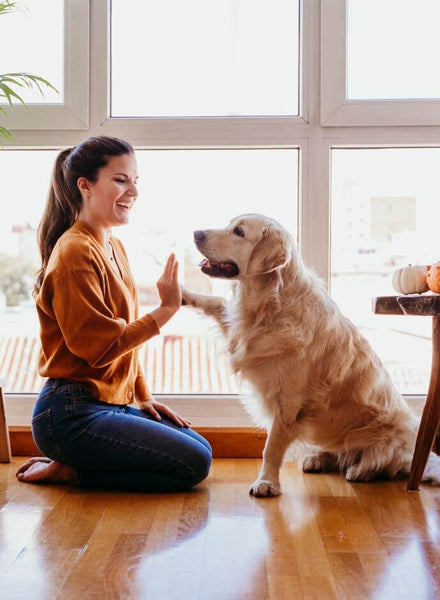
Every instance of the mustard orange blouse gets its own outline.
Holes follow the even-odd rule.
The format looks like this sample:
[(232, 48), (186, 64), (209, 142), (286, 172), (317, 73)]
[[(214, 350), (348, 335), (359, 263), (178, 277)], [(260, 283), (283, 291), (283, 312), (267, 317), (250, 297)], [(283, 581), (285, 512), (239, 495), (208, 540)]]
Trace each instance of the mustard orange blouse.
[(39, 361), (39, 374), (44, 377), (71, 379), (85, 386), (96, 399), (113, 404), (129, 404), (136, 400), (141, 402), (152, 397), (138, 362), (138, 350), (141, 345), (159, 332), (156, 321), (148, 314), (138, 318), (138, 299), (136, 286), (131, 274), (125, 249), (118, 239), (109, 237), (122, 278), (114, 271), (94, 229), (82, 221), (77, 221), (58, 240), (51, 254), (43, 282), (36, 299), (37, 310), (40, 323), (41, 349)]

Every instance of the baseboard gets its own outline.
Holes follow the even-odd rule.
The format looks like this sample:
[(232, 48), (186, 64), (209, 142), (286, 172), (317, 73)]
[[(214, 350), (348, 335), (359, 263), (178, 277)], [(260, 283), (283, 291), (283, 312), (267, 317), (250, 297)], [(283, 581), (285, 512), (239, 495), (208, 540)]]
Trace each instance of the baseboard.
[[(250, 427), (195, 427), (194, 430), (207, 439), (211, 444), (214, 458), (261, 458), (264, 445), (266, 438), (266, 433), (259, 429)], [(12, 456), (36, 456), (41, 455), (33, 439), (30, 426), (9, 426), (9, 431), (11, 447)]]
[[(204, 399), (203, 410), (200, 414), (194, 409), (185, 412), (176, 403), (184, 403), (185, 399), (178, 398), (173, 400), (177, 410), (187, 415), (195, 425), (194, 429), (209, 441), (213, 449), (213, 455), (217, 458), (261, 458), (267, 434), (262, 430), (248, 425), (250, 420), (241, 407), (237, 399), (227, 400), (222, 399), (222, 403), (209, 399)], [(23, 408), (16, 398), (10, 401), (10, 407), (9, 430), (12, 455), (19, 456), (41, 455), (33, 439), (30, 425), (25, 424), (30, 422), (29, 414), (35, 398), (24, 399), (28, 404)], [(419, 414), (422, 410), (425, 400), (424, 396), (412, 396), (405, 398), (408, 402)], [(205, 424), (208, 419), (211, 423), (216, 423), (216, 426), (210, 426)], [(213, 414), (216, 408), (219, 414)], [(226, 413), (221, 415), (220, 409)], [(235, 426), (226, 426), (231, 423)]]

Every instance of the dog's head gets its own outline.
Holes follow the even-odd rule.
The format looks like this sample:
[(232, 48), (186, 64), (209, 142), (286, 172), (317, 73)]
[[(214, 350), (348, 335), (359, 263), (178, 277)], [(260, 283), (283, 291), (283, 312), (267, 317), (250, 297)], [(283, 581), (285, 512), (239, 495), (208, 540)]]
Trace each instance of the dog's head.
[(292, 253), (292, 240), (287, 231), (277, 222), (270, 218), (255, 214), (246, 214), (232, 219), (228, 226), (222, 229), (199, 230), (194, 232), (194, 241), (199, 251), (206, 257), (200, 264), (203, 273), (213, 277), (236, 279), (266, 274), (282, 268), (290, 261)]

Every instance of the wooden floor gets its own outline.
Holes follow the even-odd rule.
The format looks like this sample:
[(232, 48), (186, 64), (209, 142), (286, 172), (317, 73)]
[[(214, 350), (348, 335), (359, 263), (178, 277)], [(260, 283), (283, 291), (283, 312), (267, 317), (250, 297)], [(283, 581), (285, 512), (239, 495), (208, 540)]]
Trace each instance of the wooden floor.
[(125, 492), (87, 491), (61, 485), (19, 483), (13, 473), (25, 459), (16, 457), (11, 465), (0, 465), (0, 596), (2, 600), (25, 598), (29, 600), (85, 599), (211, 600), (329, 598), (348, 599), (440, 598), (440, 489), (423, 486), (421, 492), (406, 493), (404, 482), (378, 482), (367, 484), (349, 484), (339, 475), (302, 475), (293, 463), (285, 463), (282, 473), (283, 496), (270, 499), (256, 499), (248, 495), (248, 487), (257, 474), (260, 461), (256, 459), (215, 459), (210, 478), (190, 493), (151, 495)]

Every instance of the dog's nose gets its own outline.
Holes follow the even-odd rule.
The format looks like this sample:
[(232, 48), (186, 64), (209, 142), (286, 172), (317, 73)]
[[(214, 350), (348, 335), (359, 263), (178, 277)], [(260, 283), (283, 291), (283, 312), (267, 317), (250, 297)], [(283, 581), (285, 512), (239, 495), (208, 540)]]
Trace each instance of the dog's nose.
[(204, 241), (206, 236), (205, 235), (204, 231), (198, 230), (199, 231), (194, 231), (194, 240), (196, 244), (200, 244), (201, 243)]

